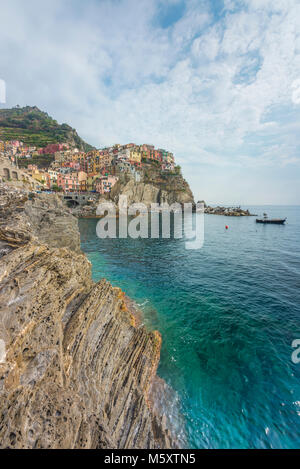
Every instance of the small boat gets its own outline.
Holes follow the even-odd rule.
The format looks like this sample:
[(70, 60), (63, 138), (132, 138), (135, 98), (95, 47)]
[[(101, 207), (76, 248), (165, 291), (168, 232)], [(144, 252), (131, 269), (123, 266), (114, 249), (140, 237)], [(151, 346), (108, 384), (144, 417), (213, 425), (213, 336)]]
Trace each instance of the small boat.
[(278, 224), (282, 225), (286, 223), (287, 218), (283, 219), (272, 219), (268, 218), (267, 214), (265, 212), (264, 215), (262, 219), (256, 219), (256, 223), (269, 224)]

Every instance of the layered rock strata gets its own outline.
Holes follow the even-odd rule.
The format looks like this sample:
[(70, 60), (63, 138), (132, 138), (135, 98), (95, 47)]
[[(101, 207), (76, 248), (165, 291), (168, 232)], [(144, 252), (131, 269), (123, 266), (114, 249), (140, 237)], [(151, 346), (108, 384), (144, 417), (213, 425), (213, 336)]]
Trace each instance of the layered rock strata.
[(30, 201), (25, 193), (0, 188), (0, 418), (0, 448), (171, 448), (176, 446), (166, 425), (166, 418), (154, 410), (153, 382), (160, 357), (161, 338), (158, 332), (149, 332), (135, 321), (135, 317), (127, 307), (122, 290), (113, 287), (104, 279), (95, 284), (91, 278), (91, 265), (81, 252), (76, 220), (55, 196), (39, 196)]
[(149, 207), (154, 203), (162, 204), (167, 203), (170, 205), (174, 203), (184, 204), (185, 203), (194, 203), (194, 197), (186, 181), (181, 176), (177, 176), (169, 181), (165, 181), (160, 183), (156, 181), (146, 182), (140, 182), (138, 183), (131, 179), (127, 182), (123, 183), (117, 183), (113, 188), (110, 195), (111, 199), (118, 205), (120, 195), (127, 197), (128, 206), (134, 203), (142, 203)]

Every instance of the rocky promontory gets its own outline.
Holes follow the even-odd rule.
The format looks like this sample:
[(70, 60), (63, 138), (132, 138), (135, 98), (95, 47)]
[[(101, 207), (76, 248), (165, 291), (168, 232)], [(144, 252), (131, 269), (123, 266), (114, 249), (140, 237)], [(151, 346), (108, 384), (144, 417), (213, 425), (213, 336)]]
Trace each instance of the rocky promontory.
[(166, 179), (162, 183), (158, 178), (158, 181), (136, 181), (132, 178), (121, 178), (119, 182), (113, 187), (111, 193), (104, 196), (100, 196), (88, 205), (76, 207), (71, 209), (72, 214), (78, 218), (93, 218), (97, 217), (97, 208), (100, 203), (110, 202), (114, 204), (117, 212), (119, 211), (119, 207), (120, 197), (126, 196), (128, 206), (135, 204), (144, 204), (150, 211), (152, 203), (161, 205), (166, 204), (171, 205), (175, 203), (182, 206), (186, 203), (190, 203), (195, 207), (193, 194), (188, 184), (181, 175), (176, 176), (172, 175), (166, 175)]
[(141, 181), (138, 182), (131, 178), (123, 176), (113, 188), (110, 194), (110, 199), (117, 204), (120, 196), (127, 196), (128, 205), (136, 203), (144, 203), (148, 208), (155, 203), (161, 204), (166, 203), (170, 205), (174, 203), (184, 204), (185, 203), (190, 203), (194, 204), (194, 197), (189, 185), (182, 175), (180, 169), (173, 172), (162, 172), (159, 167), (153, 164), (147, 164), (144, 168)]
[(0, 448), (169, 448), (176, 447), (165, 417), (156, 411), (156, 371), (160, 356), (161, 338), (158, 332), (148, 332), (136, 319), (125, 300), (123, 292), (105, 280), (95, 283), (91, 280), (91, 265), (80, 249), (80, 241), (76, 220), (58, 197), (53, 195), (35, 195), (31, 201), (28, 194), (1, 186), (0, 191), (0, 305)]

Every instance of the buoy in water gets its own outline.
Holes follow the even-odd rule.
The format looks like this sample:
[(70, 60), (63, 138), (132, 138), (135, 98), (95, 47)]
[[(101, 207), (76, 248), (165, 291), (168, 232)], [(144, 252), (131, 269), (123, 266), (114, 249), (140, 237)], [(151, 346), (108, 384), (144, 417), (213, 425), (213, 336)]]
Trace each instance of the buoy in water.
[(228, 230), (229, 228), (228, 224), (227, 226), (226, 224), (225, 229)]

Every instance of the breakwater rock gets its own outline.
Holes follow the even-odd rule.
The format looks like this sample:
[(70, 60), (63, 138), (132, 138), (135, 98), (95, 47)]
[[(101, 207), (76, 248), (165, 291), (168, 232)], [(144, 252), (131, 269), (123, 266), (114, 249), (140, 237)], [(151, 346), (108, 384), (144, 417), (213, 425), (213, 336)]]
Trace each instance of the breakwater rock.
[(228, 207), (216, 206), (218, 207), (205, 206), (204, 210), (206, 214), (210, 214), (228, 216), (240, 217), (245, 216), (255, 216), (251, 214), (249, 210), (245, 210), (240, 207)]
[(153, 385), (160, 356), (161, 338), (158, 332), (149, 332), (138, 323), (126, 303), (123, 292), (103, 279), (97, 284), (91, 280), (91, 264), (80, 250), (77, 222), (56, 196), (38, 196), (28, 201), (28, 194), (4, 189), (0, 187), (0, 298), (0, 448), (169, 448), (177, 447), (166, 424), (166, 418), (157, 412), (153, 403), (158, 397), (153, 394)]

